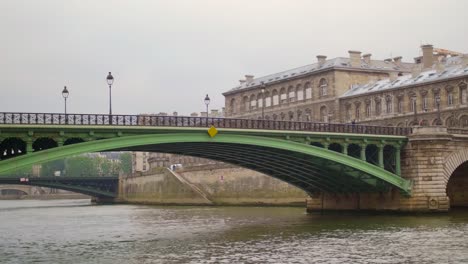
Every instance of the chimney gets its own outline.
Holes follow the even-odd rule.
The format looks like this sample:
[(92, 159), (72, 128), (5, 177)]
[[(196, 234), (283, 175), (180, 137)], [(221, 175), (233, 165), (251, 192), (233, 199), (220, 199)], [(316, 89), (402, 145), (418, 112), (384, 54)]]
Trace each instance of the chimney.
[(423, 54), (422, 60), (423, 66), (424, 69), (431, 68), (433, 64), (434, 60), (433, 51), (433, 46), (429, 44), (425, 45), (423, 45), (421, 46)]
[(327, 56), (322, 55), (318, 55), (316, 56), (318, 61), (319, 66), (321, 66), (325, 63)]
[(399, 57), (394, 57), (393, 59), (395, 63), (397, 66), (401, 66), (402, 60), (402, 56), (397, 56)]
[(252, 82), (254, 78), (254, 75), (245, 75), (246, 81), (248, 83)]
[(350, 63), (351, 67), (360, 67), (361, 65), (361, 52), (359, 51), (355, 51), (349, 50), (351, 51), (348, 51), (350, 58)]
[(371, 55), (372, 54), (368, 53), (363, 55), (363, 60), (366, 62), (364, 63), (370, 64), (371, 62)]
[(420, 57), (415, 57), (414, 59), (414, 63), (417, 64), (421, 64), (422, 62), (422, 56), (418, 56)]
[(467, 66), (468, 66), (468, 54), (464, 54), (463, 56), (462, 54), (462, 60), (463, 62), (462, 63)]

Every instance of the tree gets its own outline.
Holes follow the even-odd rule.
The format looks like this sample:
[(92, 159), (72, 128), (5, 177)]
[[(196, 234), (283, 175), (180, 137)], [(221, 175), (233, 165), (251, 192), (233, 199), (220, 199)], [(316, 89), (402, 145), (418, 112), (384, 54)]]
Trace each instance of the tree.
[(75, 157), (67, 158), (66, 163), (66, 176), (71, 177), (79, 177), (94, 176), (98, 176), (99, 172), (98, 167), (98, 163), (96, 159), (84, 156), (79, 156)]
[(63, 172), (65, 168), (65, 160), (63, 159), (59, 159), (61, 160), (56, 160), (48, 162), (41, 164), (41, 168), (40, 175), (42, 177), (49, 177), (54, 176), (55, 171), (58, 171)]
[(126, 152), (120, 155), (120, 170), (123, 174), (127, 175), (131, 174), (132, 170), (132, 156), (130, 153)]

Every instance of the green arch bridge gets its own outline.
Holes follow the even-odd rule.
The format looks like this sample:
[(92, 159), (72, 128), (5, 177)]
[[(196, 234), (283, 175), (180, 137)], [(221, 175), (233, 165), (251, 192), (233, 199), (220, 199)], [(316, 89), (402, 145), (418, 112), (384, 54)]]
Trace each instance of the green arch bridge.
[[(30, 113), (0, 113), (0, 174), (4, 174), (26, 166), (89, 152), (114, 151), (142, 151), (159, 152), (188, 155), (221, 161), (258, 171), (296, 186), (311, 194), (319, 192), (340, 193), (374, 192), (387, 191), (391, 188), (396, 188), (406, 195), (411, 195), (411, 182), (401, 177), (400, 152), (407, 139), (406, 135), (412, 132), (410, 128), (365, 126), (352, 124), (343, 124), (241, 119), (136, 115), (62, 114)], [(99, 191), (84, 188), (80, 192), (99, 196)], [(207, 132), (210, 126), (217, 128), (217, 134), (212, 136)]]

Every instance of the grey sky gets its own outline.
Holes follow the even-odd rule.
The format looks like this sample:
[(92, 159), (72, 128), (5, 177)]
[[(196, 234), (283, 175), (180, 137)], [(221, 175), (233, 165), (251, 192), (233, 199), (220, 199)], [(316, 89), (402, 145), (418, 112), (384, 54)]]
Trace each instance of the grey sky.
[(400, 0), (386, 1), (373, 0), (313, 1), (256, 1), (252, 0), (224, 1), (104, 1), (88, 0), (70, 1), (0, 0), (0, 111), (25, 112), (63, 112), (62, 88), (66, 84), (70, 90), (69, 112), (84, 113), (108, 113), (108, 90), (105, 79), (110, 70), (116, 79), (112, 91), (114, 113), (129, 114), (179, 111), (180, 115), (204, 110), (203, 98), (207, 92), (213, 100), (210, 108), (224, 107), (224, 97), (220, 94), (237, 85), (239, 79), (248, 73), (259, 76), (313, 63), (316, 55), (323, 54), (329, 57), (347, 56), (350, 49), (373, 53), (373, 58), (384, 59), (390, 56), (402, 55), (404, 61), (410, 61), (419, 54), (420, 43), (429, 43), (435, 46), (468, 53), (468, 24), (466, 20), (467, 0), (435, 1), (431, 0), (417, 1)]

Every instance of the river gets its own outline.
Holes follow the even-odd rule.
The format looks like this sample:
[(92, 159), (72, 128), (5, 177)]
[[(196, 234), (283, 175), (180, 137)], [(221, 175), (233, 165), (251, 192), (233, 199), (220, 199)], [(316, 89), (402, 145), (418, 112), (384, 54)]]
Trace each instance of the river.
[(308, 215), (303, 208), (257, 207), (162, 207), (135, 205), (92, 205), (89, 200), (50, 200), (46, 201), (30, 200), (0, 200), (0, 263), (64, 263), (68, 264), (89, 263), (117, 264), (150, 263), (468, 263), (468, 211), (454, 211), (449, 214), (408, 216), (404, 215), (364, 215), (360, 214)]

